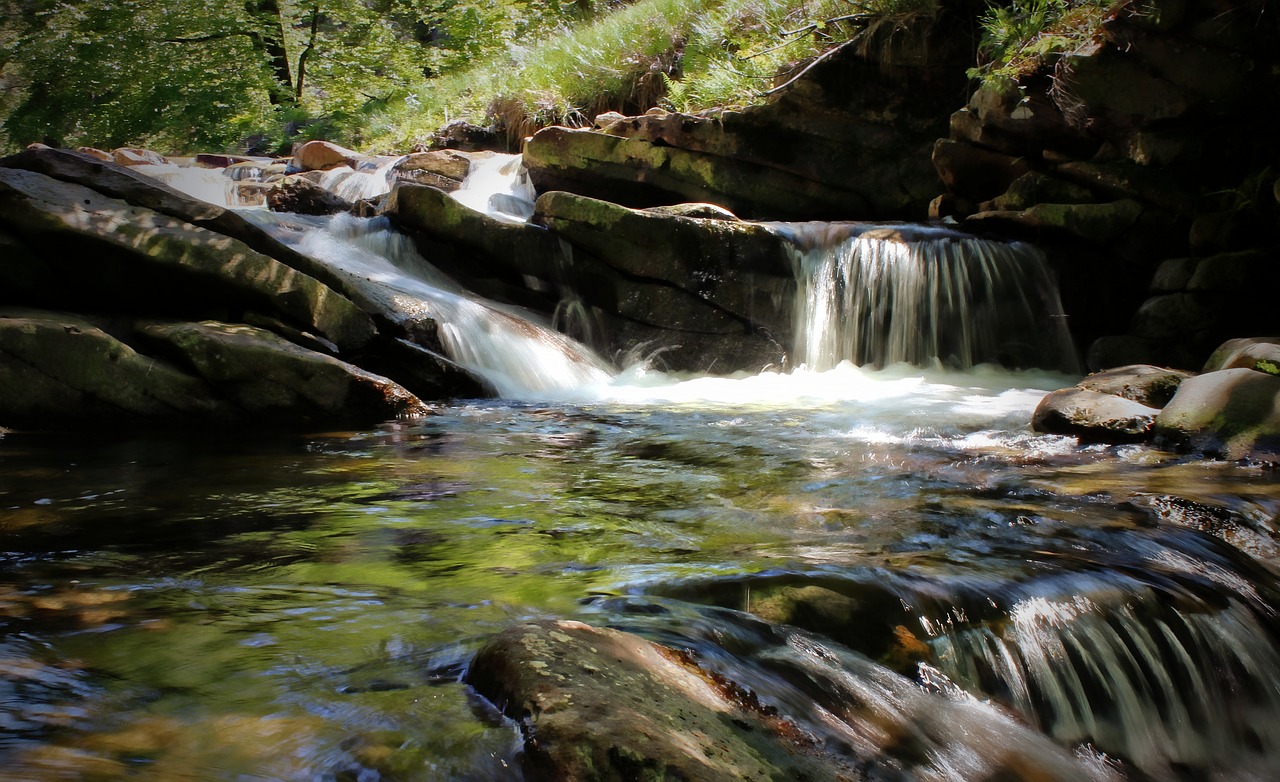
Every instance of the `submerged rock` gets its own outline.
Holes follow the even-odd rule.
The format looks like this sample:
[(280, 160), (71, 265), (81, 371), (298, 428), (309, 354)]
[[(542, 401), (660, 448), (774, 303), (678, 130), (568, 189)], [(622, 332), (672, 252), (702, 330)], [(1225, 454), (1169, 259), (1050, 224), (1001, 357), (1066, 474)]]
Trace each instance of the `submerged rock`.
[(836, 758), (818, 755), (815, 746), (791, 724), (760, 708), (748, 695), (696, 666), (686, 656), (633, 635), (571, 621), (543, 621), (515, 626), (493, 638), (476, 656), (467, 681), (519, 724), (525, 739), (525, 769), (533, 779), (585, 782), (589, 780), (678, 779), (702, 782), (740, 780), (829, 780), (858, 778), (854, 770)]
[(1052, 392), (1044, 398), (1033, 413), (1031, 424), (1034, 431), (1046, 433), (1077, 436), (1082, 441), (1116, 443), (1138, 442), (1146, 439), (1155, 420), (1158, 410), (1135, 401), (1110, 394), (1078, 388), (1071, 388)]
[(1280, 377), (1244, 368), (1235, 368), (1205, 373), (1184, 381), (1173, 398), (1160, 413), (1155, 422), (1155, 432), (1160, 441), (1170, 446), (1230, 459), (1255, 459), (1265, 461), (1280, 461)]

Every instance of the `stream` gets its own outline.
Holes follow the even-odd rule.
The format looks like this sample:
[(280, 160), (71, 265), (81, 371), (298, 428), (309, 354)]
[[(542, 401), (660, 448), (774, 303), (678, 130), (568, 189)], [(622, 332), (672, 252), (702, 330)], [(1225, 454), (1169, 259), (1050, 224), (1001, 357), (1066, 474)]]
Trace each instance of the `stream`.
[[(1142, 446), (1092, 446), (1029, 431), (1030, 413), (1045, 393), (1076, 381), (1061, 370), (889, 365), (877, 369), (831, 358), (817, 368), (726, 377), (682, 377), (641, 365), (610, 371), (591, 356), (549, 369), (478, 367), (503, 398), (448, 402), (435, 415), (356, 431), (7, 434), (0, 438), (0, 780), (521, 780), (520, 731), (461, 681), (473, 655), (488, 638), (521, 619), (560, 618), (623, 629), (693, 654), (828, 745), (872, 759), (868, 780), (990, 780), (995, 758), (1025, 779), (1264, 780), (1280, 776), (1279, 475), (1268, 467), (1188, 458)], [(517, 314), (407, 275), (395, 292), (477, 321), (501, 353), (501, 325)], [(332, 262), (358, 276), (406, 269), (403, 262), (365, 240)], [(339, 221), (327, 231), (366, 238), (383, 227)], [(546, 370), (561, 381), (539, 385), (520, 378)], [(782, 610), (809, 600), (814, 610)]]

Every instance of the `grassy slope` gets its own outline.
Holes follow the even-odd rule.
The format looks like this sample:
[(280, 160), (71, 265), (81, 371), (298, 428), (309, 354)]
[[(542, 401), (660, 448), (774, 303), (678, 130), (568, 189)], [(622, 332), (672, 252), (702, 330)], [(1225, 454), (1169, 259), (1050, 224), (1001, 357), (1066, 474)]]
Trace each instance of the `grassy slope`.
[(764, 92), (817, 53), (854, 37), (869, 25), (902, 15), (933, 11), (935, 0), (641, 0), (591, 22), (518, 48), (467, 70), (431, 80), (418, 94), (372, 118), (363, 145), (388, 151), (408, 148), (450, 120), (463, 119), (479, 124), (496, 123), (515, 139), (549, 124), (585, 125), (605, 110), (639, 113), (653, 106), (686, 111), (746, 105), (762, 101)]

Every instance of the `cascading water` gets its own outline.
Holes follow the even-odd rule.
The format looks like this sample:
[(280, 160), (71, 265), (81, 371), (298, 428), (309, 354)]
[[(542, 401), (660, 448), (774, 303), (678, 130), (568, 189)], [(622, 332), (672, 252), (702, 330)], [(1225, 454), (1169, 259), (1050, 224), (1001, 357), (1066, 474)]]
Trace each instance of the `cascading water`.
[[(436, 269), (383, 219), (313, 218), (252, 211), (245, 214), (346, 277), (358, 304), (400, 324), (430, 318), (448, 355), (488, 380), (506, 400), (572, 400), (568, 405), (467, 401), (441, 406), (440, 415), (379, 430), (327, 434), (270, 447), (164, 445), (159, 457), (99, 439), (67, 449), (0, 437), (0, 455), (17, 454), (0, 497), (13, 517), (0, 558), (23, 588), (0, 592), (0, 621), (22, 629), (0, 637), (0, 724), (0, 780), (32, 778), (49, 764), (121, 759), (119, 777), (202, 765), (203, 778), (512, 778), (517, 750), (514, 729), (474, 715), (474, 699), (456, 680), (477, 646), (516, 617), (561, 616), (628, 630), (684, 651), (837, 753), (865, 764), (867, 780), (1272, 780), (1280, 766), (1280, 653), (1275, 576), (1213, 537), (1142, 514), (1133, 495), (1181, 492), (1234, 508), (1223, 517), (1256, 519), (1267, 541), (1280, 508), (1274, 476), (1244, 466), (1196, 464), (1131, 447), (1090, 447), (1027, 431), (1028, 416), (1045, 391), (1074, 382), (1064, 375), (973, 365), (996, 361), (1071, 370), (1075, 364), (1044, 263), (1031, 249), (922, 226), (780, 225), (796, 243), (802, 296), (796, 371), (682, 380), (636, 369), (617, 376), (588, 350), (516, 310), (476, 299)], [(511, 158), (494, 158), (457, 198), (486, 212), (518, 220), (530, 203)], [(589, 338), (595, 324), (583, 303), (569, 297), (554, 317)], [(101, 532), (123, 517), (138, 531), (118, 541)], [(239, 767), (227, 746), (264, 748)], [(372, 189), (387, 184), (386, 170), (359, 176)]]
[(1058, 294), (1042, 255), (1029, 245), (986, 240), (943, 228), (917, 225), (815, 224), (776, 225), (795, 243), (799, 301), (796, 311), (796, 360), (812, 369), (829, 369), (845, 359), (859, 365), (882, 366), (902, 362), (924, 367), (935, 362), (961, 369), (984, 363), (1009, 367), (1040, 367), (1075, 373), (1078, 366)]
[(488, 381), (502, 397), (516, 399), (542, 398), (549, 394), (607, 384), (612, 376), (607, 365), (579, 343), (534, 321), (531, 317), (472, 297), (415, 251), (411, 239), (393, 229), (386, 218), (356, 218), (345, 214), (327, 218), (305, 218), (260, 212), (254, 218), (296, 249), (343, 273), (363, 298), (362, 305), (400, 323), (421, 318), (438, 323), (441, 342), (450, 358)]
[(321, 173), (317, 184), (344, 200), (353, 203), (363, 200), (376, 198), (389, 192), (395, 184), (395, 165), (405, 158), (385, 156), (369, 161), (359, 168), (339, 166)]
[(536, 193), (520, 155), (495, 154), (488, 158), (473, 162), (471, 169), (460, 188), (450, 194), (454, 199), (475, 210), (505, 222), (525, 222), (533, 215)]

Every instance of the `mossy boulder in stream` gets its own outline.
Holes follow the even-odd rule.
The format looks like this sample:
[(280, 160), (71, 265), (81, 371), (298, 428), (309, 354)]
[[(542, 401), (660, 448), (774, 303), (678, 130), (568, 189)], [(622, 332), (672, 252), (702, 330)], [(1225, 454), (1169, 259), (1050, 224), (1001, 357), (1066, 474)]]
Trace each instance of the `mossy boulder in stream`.
[(6, 307), (0, 311), (0, 422), (9, 425), (34, 425), (51, 419), (98, 423), (124, 420), (231, 419), (233, 410), (205, 382), (170, 363), (141, 353), (104, 329), (108, 324), (72, 314)]
[(634, 635), (569, 621), (543, 621), (517, 625), (496, 636), (477, 655), (467, 679), (477, 690), (518, 723), (525, 738), (525, 768), (532, 779), (571, 782), (678, 779), (693, 782), (856, 779), (859, 775), (841, 759), (823, 755), (789, 723), (769, 714), (743, 692), (695, 665), (687, 656)]
[(323, 336), (344, 350), (365, 346), (376, 333), (371, 319), (348, 299), (317, 280), (251, 248), (237, 240), (145, 208), (104, 196), (94, 190), (27, 171), (0, 167), (0, 230), (20, 238), (30, 253), (20, 260), (36, 259), (62, 282), (58, 289), (20, 292), (35, 303), (65, 303), (96, 308), (105, 306), (174, 312), (204, 309), (234, 311), (249, 309), (272, 313)]
[(1155, 430), (1160, 441), (1178, 448), (1233, 459), (1254, 459), (1273, 462), (1280, 461), (1280, 376), (1244, 368), (1233, 368), (1203, 374), (1183, 382), (1173, 398), (1156, 419)]
[(161, 344), (248, 415), (259, 418), (286, 411), (293, 417), (379, 421), (391, 418), (426, 414), (427, 410), (417, 398), (398, 384), (326, 355), (300, 347), (268, 331), (246, 325), (208, 321), (197, 323), (140, 323), (141, 333)]

